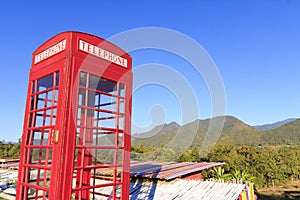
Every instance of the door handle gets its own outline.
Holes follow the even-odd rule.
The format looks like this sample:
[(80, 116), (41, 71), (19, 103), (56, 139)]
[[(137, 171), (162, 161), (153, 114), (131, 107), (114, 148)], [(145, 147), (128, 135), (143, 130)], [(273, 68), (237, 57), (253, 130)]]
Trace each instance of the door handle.
[(59, 130), (55, 130), (54, 132), (53, 141), (56, 145), (57, 144), (59, 139)]

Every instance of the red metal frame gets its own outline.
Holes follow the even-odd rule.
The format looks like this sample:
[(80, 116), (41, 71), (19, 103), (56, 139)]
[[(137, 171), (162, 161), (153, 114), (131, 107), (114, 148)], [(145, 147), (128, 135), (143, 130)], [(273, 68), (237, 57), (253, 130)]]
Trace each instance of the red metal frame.
[[(20, 158), (19, 174), (16, 199), (20, 200), (27, 199), (76, 199), (83, 200), (107, 197), (114, 199), (128, 199), (130, 184), (130, 155), (131, 99), (132, 86), (131, 57), (125, 52), (116, 46), (96, 36), (78, 32), (65, 32), (55, 36), (43, 44), (33, 53), (33, 57), (29, 80)], [(99, 174), (99, 170), (105, 168), (114, 170), (112, 177), (105, 177)], [(121, 173), (117, 173), (117, 168), (121, 168)]]

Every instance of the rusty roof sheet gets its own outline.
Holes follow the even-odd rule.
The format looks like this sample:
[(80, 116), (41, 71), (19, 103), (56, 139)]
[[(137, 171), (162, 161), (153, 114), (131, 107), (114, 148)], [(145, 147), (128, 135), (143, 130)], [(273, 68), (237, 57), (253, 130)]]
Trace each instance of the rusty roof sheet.
[[(223, 165), (226, 163), (206, 162), (197, 163), (195, 162), (184, 162), (180, 163), (176, 162), (156, 162), (151, 161), (147, 162), (132, 162), (131, 164), (130, 171), (130, 175), (133, 179), (133, 177), (140, 178), (147, 178), (165, 180), (170, 180), (197, 172), (214, 167)], [(97, 172), (103, 175), (112, 175), (114, 171), (112, 170), (114, 169), (102, 169)], [(119, 173), (120, 169), (118, 169)]]

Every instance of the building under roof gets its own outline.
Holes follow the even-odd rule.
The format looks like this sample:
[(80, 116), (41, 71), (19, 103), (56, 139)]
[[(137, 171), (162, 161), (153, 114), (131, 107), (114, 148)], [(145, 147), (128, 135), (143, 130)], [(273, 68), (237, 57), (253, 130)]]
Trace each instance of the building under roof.
[[(245, 184), (229, 183), (210, 181), (203, 181), (201, 175), (202, 170), (206, 170), (218, 166), (224, 165), (226, 163), (202, 163), (186, 162), (182, 163), (172, 162), (132, 162), (130, 172), (131, 179), (130, 190), (130, 200), (167, 200), (171, 199), (186, 200), (188, 199), (193, 200), (236, 200), (240, 198), (242, 193), (249, 194), (249, 187)], [(112, 192), (112, 187), (105, 187), (97, 192), (110, 196)], [(97, 172), (102, 175), (110, 176), (113, 170), (103, 169)], [(252, 198), (248, 197), (243, 198), (248, 200)]]

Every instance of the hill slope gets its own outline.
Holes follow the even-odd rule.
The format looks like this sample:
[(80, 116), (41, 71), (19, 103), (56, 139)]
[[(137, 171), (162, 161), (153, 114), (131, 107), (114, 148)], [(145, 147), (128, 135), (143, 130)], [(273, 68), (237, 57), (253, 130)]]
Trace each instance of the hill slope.
[[(141, 134), (137, 134), (133, 135), (133, 143), (137, 145), (153, 146), (168, 145), (174, 147), (181, 147), (185, 145), (197, 145), (202, 144), (207, 133), (211, 120), (220, 120), (220, 124), (223, 117), (218, 117), (211, 119), (199, 120), (195, 120), (195, 121), (182, 126), (170, 124), (166, 124), (159, 126), (148, 132)], [(247, 144), (252, 145), (257, 139), (259, 131), (236, 118), (231, 116), (226, 116), (223, 129), (221, 134), (219, 138), (219, 142), (222, 142), (234, 144)], [(211, 131), (210, 133), (214, 134), (214, 127), (210, 127)], [(215, 133), (216, 137), (218, 136), (218, 133)], [(160, 131), (156, 130), (160, 129)]]
[[(231, 116), (226, 116), (224, 117), (216, 117), (211, 119), (199, 120), (195, 120), (195, 121), (182, 126), (175, 123), (166, 124), (159, 126), (148, 132), (141, 134), (137, 134), (133, 135), (133, 144), (138, 145), (151, 146), (160, 146), (162, 145), (172, 147), (201, 146), (204, 141), (209, 142), (213, 142), (215, 137), (218, 141), (218, 143), (222, 143), (240, 145), (255, 145), (253, 146), (262, 145), (300, 145), (300, 119), (293, 121), (275, 129), (264, 131), (260, 131), (236, 118)], [(207, 137), (207, 133), (210, 123), (214, 120), (222, 122), (222, 119), (225, 119), (223, 129), (219, 136), (217, 129), (215, 132), (214, 127), (211, 127), (210, 137)]]
[(281, 121), (279, 121), (274, 123), (261, 125), (252, 126), (255, 128), (261, 131), (269, 130), (273, 129), (278, 128), (286, 124), (294, 121), (298, 119), (295, 118), (291, 118)]
[(261, 137), (261, 143), (263, 144), (276, 145), (300, 145), (300, 119), (298, 119), (294, 121), (286, 124), (278, 128), (266, 131), (264, 131)]

